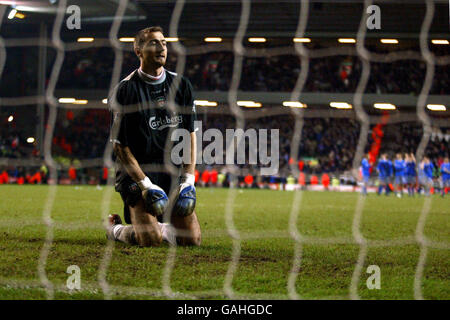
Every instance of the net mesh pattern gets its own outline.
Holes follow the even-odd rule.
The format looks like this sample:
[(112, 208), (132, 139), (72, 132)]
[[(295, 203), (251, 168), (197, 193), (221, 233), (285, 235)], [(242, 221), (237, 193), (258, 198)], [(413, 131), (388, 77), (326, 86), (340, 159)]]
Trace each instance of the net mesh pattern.
[[(304, 245), (345, 244), (355, 244), (360, 246), (347, 296), (330, 298), (359, 299), (358, 286), (369, 248), (413, 245), (420, 245), (420, 254), (417, 263), (414, 281), (414, 299), (423, 299), (422, 281), (429, 248), (449, 250), (449, 243), (429, 241), (423, 232), (432, 205), (432, 197), (425, 198), (416, 229), (415, 239), (369, 240), (364, 237), (361, 226), (366, 200), (361, 194), (355, 203), (352, 227), (352, 239), (342, 238), (316, 238), (303, 235), (297, 228), (302, 202), (303, 190), (294, 191), (287, 234), (258, 233), (244, 234), (239, 231), (234, 222), (234, 206), (238, 192), (237, 188), (230, 188), (225, 199), (225, 218), (227, 233), (232, 240), (232, 253), (222, 289), (189, 293), (179, 293), (171, 289), (171, 275), (174, 269), (178, 249), (175, 245), (169, 248), (162, 278), (162, 290), (154, 290), (145, 288), (110, 285), (106, 280), (114, 248), (114, 241), (107, 241), (98, 271), (98, 283), (82, 283), (85, 290), (101, 287), (106, 299), (112, 299), (113, 292), (134, 295), (145, 295), (170, 298), (204, 298), (224, 295), (231, 299), (274, 298), (301, 299), (301, 295), (296, 290), (296, 283), (302, 263)], [(417, 101), (416, 115), (423, 127), (423, 134), (416, 152), (416, 159), (422, 159), (430, 139), (432, 128), (430, 118), (425, 111), (427, 99), (432, 85), (436, 65), (444, 66), (450, 63), (450, 56), (433, 56), (428, 47), (430, 26), (433, 19), (435, 7), (433, 0), (426, 0), (426, 9), (420, 35), (420, 52), (393, 52), (385, 54), (371, 52), (365, 47), (367, 14), (363, 10), (355, 47), (340, 47), (310, 50), (300, 42), (293, 47), (258, 49), (245, 48), (243, 44), (250, 18), (251, 0), (242, 0), (239, 25), (232, 44), (208, 45), (186, 48), (179, 41), (172, 44), (177, 56), (176, 74), (185, 74), (186, 56), (220, 50), (233, 52), (234, 58), (230, 88), (228, 92), (228, 104), (236, 125), (235, 129), (244, 129), (247, 121), (270, 115), (290, 114), (294, 119), (294, 128), (290, 142), (290, 158), (297, 159), (305, 118), (329, 115), (326, 111), (305, 113), (303, 109), (294, 108), (278, 109), (270, 113), (244, 112), (237, 104), (244, 58), (249, 57), (268, 57), (290, 54), (296, 54), (301, 62), (301, 68), (290, 101), (300, 101), (309, 72), (310, 60), (338, 55), (355, 55), (362, 61), (362, 73), (353, 96), (354, 114), (360, 125), (360, 133), (353, 160), (353, 175), (357, 177), (368, 139), (370, 124), (377, 122), (363, 109), (363, 96), (369, 80), (371, 63), (391, 63), (399, 60), (414, 59), (426, 62), (426, 75)], [(0, 77), (4, 71), (8, 47), (46, 46), (54, 49), (56, 53), (45, 95), (8, 98), (0, 98), (2, 106), (20, 106), (44, 103), (48, 105), (49, 115), (45, 131), (44, 158), (49, 170), (50, 179), (56, 179), (58, 166), (52, 156), (52, 145), (58, 110), (69, 107), (59, 103), (54, 94), (66, 52), (84, 49), (90, 46), (110, 46), (114, 51), (115, 59), (109, 91), (111, 95), (120, 78), (125, 46), (118, 40), (118, 33), (128, 4), (127, 0), (119, 1), (108, 39), (101, 39), (92, 44), (64, 43), (60, 37), (67, 6), (67, 0), (59, 0), (50, 39), (0, 39)], [(291, 238), (295, 243), (291, 267), (286, 285), (288, 295), (274, 295), (242, 294), (234, 291), (233, 280), (238, 270), (243, 240), (281, 237)], [(55, 290), (65, 290), (65, 287), (57, 287), (47, 278), (46, 267), (54, 236), (54, 226), (52, 212), (56, 199), (56, 184), (50, 184), (42, 215), (47, 230), (38, 265), (39, 282), (7, 282), (18, 287), (45, 287), (48, 299), (54, 299)], [(295, 38), (304, 38), (308, 21), (310, 6), (309, 1), (301, 1)], [(168, 37), (178, 37), (178, 26), (185, 4), (185, 0), (177, 0), (172, 13)], [(113, 167), (112, 156), (112, 146), (108, 143), (102, 158), (82, 162), (85, 167), (103, 165), (109, 168)], [(102, 197), (101, 214), (106, 230), (113, 188), (108, 188)], [(0, 164), (30, 166), (37, 165), (35, 160), (1, 158)], [(233, 181), (237, 181), (237, 166), (227, 165)], [(0, 6), (0, 27), (5, 17), (7, 6)], [(292, 163), (289, 170), (297, 177), (300, 169)], [(397, 122), (410, 120), (410, 115), (390, 120)], [(365, 0), (364, 9), (372, 5), (372, 1)], [(174, 172), (167, 160), (166, 169)], [(109, 177), (107, 184), (113, 186), (113, 179)], [(169, 102), (169, 108), (175, 108), (173, 100)]]

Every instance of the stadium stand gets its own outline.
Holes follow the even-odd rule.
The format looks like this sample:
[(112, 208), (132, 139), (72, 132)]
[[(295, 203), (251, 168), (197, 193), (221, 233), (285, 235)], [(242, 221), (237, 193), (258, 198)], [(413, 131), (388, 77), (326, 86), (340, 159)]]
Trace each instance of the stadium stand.
[[(359, 123), (353, 119), (312, 118), (305, 121), (299, 151), (301, 158), (296, 160), (300, 171), (307, 175), (308, 184), (312, 175), (315, 182), (318, 174), (330, 174), (338, 177), (347, 174), (351, 169), (360, 128)], [(60, 113), (56, 126), (53, 141), (53, 155), (63, 159), (64, 166), (77, 159), (93, 159), (102, 157), (109, 133), (110, 113), (106, 110), (78, 110), (74, 112), (70, 110)], [(414, 152), (417, 148), (424, 131), (418, 122), (397, 124), (389, 124), (384, 127), (384, 143), (380, 152), (388, 152), (392, 158), (396, 152)], [(246, 124), (246, 128), (260, 129), (265, 128), (275, 128), (280, 129), (280, 174), (277, 178), (287, 178), (289, 174), (289, 163), (294, 160), (289, 158), (292, 134), (294, 126), (294, 117), (286, 115), (271, 117), (265, 117), (254, 120), (249, 120)], [(3, 157), (14, 158), (40, 158), (39, 153), (33, 145), (26, 142), (26, 138), (10, 124), (1, 127), (0, 151)], [(426, 151), (435, 166), (439, 167), (449, 150), (450, 132), (447, 128), (441, 128), (435, 127)], [(234, 120), (231, 116), (215, 115), (208, 115), (207, 121), (202, 124), (204, 128), (216, 128), (225, 133), (226, 128), (234, 128)], [(227, 172), (223, 166), (212, 166), (199, 165), (200, 175), (200, 180), (205, 186), (217, 184), (217, 177), (212, 184), (209, 178), (212, 168), (216, 172)], [(85, 170), (81, 173), (82, 179), (72, 179), (78, 182), (87, 181), (94, 183), (100, 183), (104, 175), (102, 166), (91, 170)], [(251, 165), (247, 164), (239, 166), (242, 170), (242, 181), (252, 173), (256, 181), (258, 177), (257, 165)], [(10, 177), (19, 177), (34, 172), (36, 168), (26, 171), (20, 168), (9, 167)], [(67, 169), (62, 169), (60, 173), (63, 178), (67, 177)], [(367, 146), (372, 145), (373, 137), (369, 134)], [(253, 180), (249, 184), (250, 178), (246, 178), (245, 184), (253, 185)], [(209, 142), (203, 141), (203, 149)], [(2, 114), (2, 118), (6, 119), (6, 114)]]

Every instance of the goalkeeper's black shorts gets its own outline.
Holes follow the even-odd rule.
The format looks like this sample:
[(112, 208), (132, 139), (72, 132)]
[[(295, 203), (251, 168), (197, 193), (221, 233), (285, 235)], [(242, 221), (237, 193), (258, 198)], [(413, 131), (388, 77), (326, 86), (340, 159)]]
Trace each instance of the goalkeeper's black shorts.
[[(127, 224), (131, 224), (131, 220), (129, 206), (134, 207), (140, 198), (142, 193), (137, 183), (132, 180), (130, 176), (126, 176), (120, 183), (115, 185), (115, 190), (120, 193), (122, 199), (124, 204), (124, 219)], [(157, 173), (147, 173), (147, 175), (150, 179), (152, 183), (157, 185), (163, 189), (166, 193), (168, 197), (173, 187), (178, 186), (177, 181), (171, 183), (173, 179), (172, 179), (171, 175), (163, 172), (159, 172)], [(163, 215), (157, 217), (158, 221), (162, 223)]]

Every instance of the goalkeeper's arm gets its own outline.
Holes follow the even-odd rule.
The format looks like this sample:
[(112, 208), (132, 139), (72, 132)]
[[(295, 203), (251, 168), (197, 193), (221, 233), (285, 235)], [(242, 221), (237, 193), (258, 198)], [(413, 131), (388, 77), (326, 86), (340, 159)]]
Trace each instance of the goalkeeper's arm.
[(190, 186), (194, 186), (195, 182), (195, 175), (196, 155), (197, 145), (195, 132), (191, 132), (190, 137), (190, 147), (191, 152), (190, 157), (190, 162), (183, 165), (183, 169), (184, 173), (182, 176), (182, 178), (180, 186), (180, 192), (185, 188), (190, 185)]
[(185, 173), (194, 175), (195, 171), (196, 159), (196, 149), (197, 151), (196, 142), (196, 136), (195, 132), (191, 132), (193, 133), (190, 133), (190, 147), (191, 153), (190, 158), (190, 162), (186, 164), (184, 164), (183, 168)]
[(145, 174), (141, 168), (138, 162), (132, 153), (128, 146), (123, 146), (118, 143), (114, 143), (114, 151), (130, 177), (138, 184), (140, 188), (143, 192), (150, 189), (163, 189), (153, 184), (150, 180)]
[(126, 170), (129, 176), (136, 182), (138, 182), (145, 179), (145, 175), (131, 151), (127, 146), (123, 147), (120, 143), (114, 143), (114, 151), (116, 155)]

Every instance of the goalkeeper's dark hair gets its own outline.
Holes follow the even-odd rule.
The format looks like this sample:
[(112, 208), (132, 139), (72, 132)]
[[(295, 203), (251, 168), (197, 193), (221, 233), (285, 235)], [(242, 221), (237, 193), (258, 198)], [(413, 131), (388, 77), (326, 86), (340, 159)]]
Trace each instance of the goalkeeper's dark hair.
[(141, 49), (144, 44), (146, 41), (146, 35), (149, 33), (159, 32), (164, 33), (162, 27), (158, 26), (151, 26), (153, 27), (148, 27), (139, 31), (136, 35), (135, 37), (134, 44), (134, 49)]

